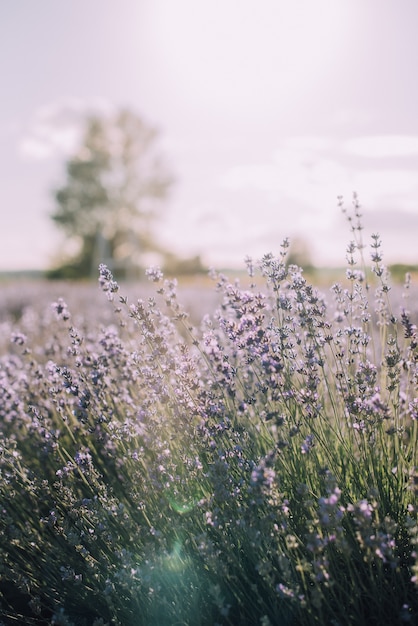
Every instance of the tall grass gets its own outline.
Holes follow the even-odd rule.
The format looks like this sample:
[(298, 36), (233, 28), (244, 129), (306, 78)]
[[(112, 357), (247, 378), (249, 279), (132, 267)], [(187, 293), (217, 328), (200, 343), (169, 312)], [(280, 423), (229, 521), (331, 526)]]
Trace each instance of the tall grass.
[(306, 281), (299, 267), (286, 265), (287, 240), (278, 257), (266, 255), (256, 267), (248, 258), (249, 286), (244, 288), (222, 275), (213, 274), (222, 304), (195, 328), (178, 300), (175, 281), (166, 281), (158, 269), (149, 269), (148, 276), (155, 284), (155, 297), (130, 303), (106, 267), (100, 266), (100, 284), (113, 310), (114, 322), (95, 326), (93, 319), (76, 324), (64, 300), (55, 301), (39, 342), (38, 318), (12, 329), (10, 353), (0, 360), (0, 552), (0, 611), (2, 624), (119, 625), (345, 625), (414, 623), (418, 616), (417, 575), (417, 330), (408, 310), (393, 311), (378, 235), (372, 237), (371, 273), (366, 264), (358, 199), (348, 214), (353, 239), (347, 250), (347, 272), (341, 284), (332, 285), (330, 302)]

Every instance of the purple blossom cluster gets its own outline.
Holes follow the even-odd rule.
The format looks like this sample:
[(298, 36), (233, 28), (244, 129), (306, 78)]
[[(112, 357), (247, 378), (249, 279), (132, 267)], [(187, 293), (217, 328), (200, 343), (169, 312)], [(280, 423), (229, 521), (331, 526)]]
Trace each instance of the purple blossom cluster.
[(40, 310), (28, 304), (2, 311), (2, 332), (9, 340), (0, 347), (0, 619), (1, 623), (88, 625), (174, 624), (207, 625), (399, 624), (416, 622), (418, 558), (417, 496), (418, 360), (416, 310), (409, 312), (404, 300), (399, 315), (392, 305), (378, 237), (372, 239), (373, 276), (362, 263), (360, 208), (356, 199), (350, 222), (354, 239), (347, 249), (348, 273), (326, 296), (308, 282), (301, 269), (286, 262), (287, 240), (277, 258), (267, 254), (257, 265), (247, 258), (249, 279), (242, 285), (214, 272), (217, 304), (196, 325), (180, 302), (177, 281), (166, 280), (157, 267), (146, 272), (155, 289), (151, 296), (142, 285), (140, 298), (123, 295), (109, 268), (100, 265), (99, 284), (110, 302), (83, 308), (83, 301), (71, 306), (71, 294), (54, 295), (52, 304)]

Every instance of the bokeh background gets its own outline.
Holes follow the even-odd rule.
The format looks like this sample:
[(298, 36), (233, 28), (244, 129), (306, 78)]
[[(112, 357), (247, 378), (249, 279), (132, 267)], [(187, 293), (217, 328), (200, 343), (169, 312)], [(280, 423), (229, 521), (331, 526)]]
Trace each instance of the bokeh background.
[(386, 263), (418, 263), (418, 84), (416, 79), (418, 4), (415, 0), (75, 0), (71, 2), (16, 0), (0, 4), (0, 71), (2, 86), (0, 113), (0, 271), (47, 269), (55, 258), (63, 237), (49, 217), (54, 208), (51, 190), (63, 183), (64, 165), (79, 143), (83, 120), (88, 113), (107, 115), (121, 107), (132, 109), (160, 131), (159, 144), (177, 179), (158, 224), (158, 237), (162, 244), (182, 257), (200, 255), (205, 264), (226, 267), (242, 266), (246, 254), (257, 258), (267, 252), (277, 252), (284, 236), (304, 241), (315, 265), (344, 265), (344, 251), (349, 236), (336, 199), (343, 194), (348, 205), (355, 190), (364, 208), (365, 236), (376, 231), (382, 235)]

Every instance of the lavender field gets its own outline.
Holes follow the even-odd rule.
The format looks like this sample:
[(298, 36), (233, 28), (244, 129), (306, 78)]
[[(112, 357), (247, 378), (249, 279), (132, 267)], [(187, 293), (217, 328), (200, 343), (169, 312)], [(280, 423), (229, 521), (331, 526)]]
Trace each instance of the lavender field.
[(221, 274), (213, 275), (213, 287), (177, 287), (176, 281), (166, 280), (157, 268), (148, 269), (148, 283), (120, 286), (105, 265), (100, 267), (98, 286), (75, 284), (0, 285), (0, 424), (0, 624), (133, 625), (389, 625), (418, 623), (417, 517), (418, 319), (417, 284), (392, 287), (382, 262), (378, 235), (365, 249), (354, 226), (347, 254), (348, 269), (339, 282), (319, 290), (308, 283), (299, 267), (286, 264), (287, 241), (276, 258), (268, 254), (256, 265), (248, 259), (245, 285)]

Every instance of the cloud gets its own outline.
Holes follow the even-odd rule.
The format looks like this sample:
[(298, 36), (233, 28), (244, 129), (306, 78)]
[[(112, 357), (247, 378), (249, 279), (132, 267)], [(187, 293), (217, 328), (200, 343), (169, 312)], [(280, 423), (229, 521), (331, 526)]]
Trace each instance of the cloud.
[(376, 119), (377, 115), (376, 111), (371, 112), (364, 109), (348, 108), (341, 108), (334, 111), (329, 118), (329, 124), (337, 129), (350, 128), (357, 126), (365, 127), (370, 125), (371, 121)]
[[(249, 164), (238, 165), (227, 171), (220, 182), (221, 186), (234, 192), (254, 190), (265, 194), (269, 201), (276, 202), (285, 199), (290, 199), (309, 210), (314, 221), (319, 219), (325, 222), (332, 217), (331, 208), (339, 194), (351, 198), (353, 191), (358, 192), (362, 203), (372, 210), (396, 206), (407, 211), (416, 211), (418, 202), (418, 180), (416, 169), (400, 166), (396, 160), (390, 162), (390, 166), (382, 167), (379, 160), (371, 161), (369, 167), (365, 167), (364, 162), (353, 160), (347, 161), (346, 153), (351, 145), (364, 148), (364, 154), (367, 146), (370, 153), (383, 154), (383, 148), (394, 154), (397, 150), (399, 155), (412, 154), (415, 147), (414, 137), (403, 138), (392, 136), (393, 142), (383, 143), (383, 137), (366, 137), (339, 144), (326, 138), (316, 137), (293, 137), (285, 140), (269, 161)], [(416, 148), (418, 155), (418, 136)]]
[(288, 137), (283, 142), (283, 147), (290, 150), (309, 151), (326, 151), (332, 149), (335, 145), (335, 140), (328, 137), (325, 137), (313, 135), (309, 135), (305, 136)]
[[(292, 148), (286, 147), (277, 150), (270, 161), (265, 163), (257, 163), (233, 167), (225, 175), (221, 181), (222, 186), (233, 191), (254, 189), (266, 193), (271, 201), (275, 202), (284, 197), (305, 205), (319, 214), (323, 211), (325, 205), (329, 206), (330, 202), (336, 201), (336, 197), (348, 187), (350, 182), (350, 171), (336, 159), (331, 156), (325, 156), (313, 149), (305, 149), (308, 142), (304, 141), (293, 141), (294, 146), (301, 146)], [(321, 150), (327, 146), (325, 141), (320, 145)]]
[(415, 156), (418, 156), (418, 136), (414, 135), (377, 135), (375, 136), (368, 136), (352, 138), (344, 143), (342, 147), (343, 151), (349, 154), (362, 157), (373, 159)]
[(59, 157), (67, 156), (74, 151), (80, 139), (86, 115), (95, 113), (106, 114), (111, 113), (111, 107), (107, 102), (99, 99), (86, 101), (75, 98), (51, 103), (40, 108), (36, 111), (30, 124), (18, 145), (18, 152), (24, 158), (30, 160), (42, 160)]
[(31, 160), (44, 160), (53, 156), (53, 147), (49, 141), (44, 138), (36, 136), (36, 132), (33, 136), (29, 136), (22, 139), (19, 144), (18, 149), (19, 154), (26, 159)]
[[(404, 210), (400, 210), (395, 207), (379, 211), (376, 217), (376, 214), (371, 215), (366, 213), (364, 216), (364, 221), (366, 226), (379, 232), (385, 232), (385, 235), (389, 234), (398, 236), (407, 233), (409, 238), (415, 242), (418, 229), (418, 212), (413, 213)], [(418, 256), (416, 252), (416, 247), (414, 244), (410, 251), (417, 260)]]
[(407, 210), (412, 210), (417, 211), (418, 199), (418, 179), (416, 170), (396, 168), (386, 168), (382, 169), (360, 170), (355, 172), (354, 178), (355, 184), (355, 188), (363, 199), (363, 202), (370, 206), (371, 209), (393, 206)]
[[(249, 197), (254, 202), (254, 194), (259, 194), (259, 208), (256, 219), (257, 223), (271, 224), (269, 231), (262, 237), (255, 226), (252, 214), (248, 213), (248, 224), (254, 247), (260, 243), (273, 245), (280, 233), (293, 237), (302, 236), (312, 244), (316, 263), (323, 264), (344, 260), (340, 253), (344, 249), (349, 237), (344, 227), (344, 220), (337, 206), (337, 195), (344, 195), (346, 207), (350, 205), (353, 191), (358, 192), (364, 215), (364, 224), (369, 232), (381, 232), (389, 260), (416, 261), (414, 238), (417, 232), (418, 178), (415, 169), (407, 168), (394, 159), (384, 167), (379, 159), (371, 160), (368, 168), (363, 159), (347, 158), (345, 144), (314, 137), (295, 137), (284, 140), (276, 152), (266, 162), (250, 163), (236, 166), (227, 171), (220, 184), (232, 193), (241, 193), (240, 200), (244, 207)], [(269, 211), (274, 210), (274, 214), (268, 215)]]
[(81, 135), (81, 125), (80, 121), (75, 121), (71, 124), (67, 123), (65, 127), (59, 128), (46, 125), (37, 125), (32, 128), (30, 134), (21, 140), (19, 146), (19, 153), (24, 157), (30, 160), (43, 160), (64, 155), (69, 155), (76, 147)]

